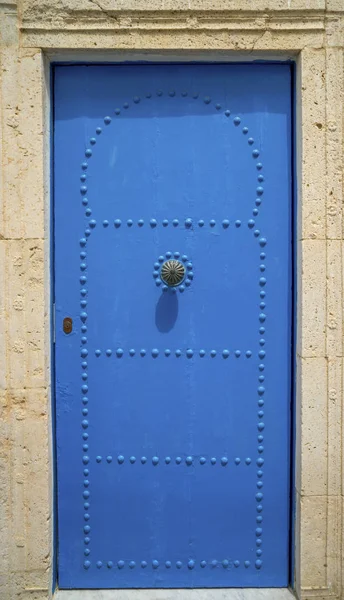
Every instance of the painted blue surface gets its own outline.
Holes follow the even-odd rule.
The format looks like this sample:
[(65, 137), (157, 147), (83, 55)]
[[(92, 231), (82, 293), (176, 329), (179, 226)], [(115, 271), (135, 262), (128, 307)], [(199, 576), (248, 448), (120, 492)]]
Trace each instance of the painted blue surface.
[[(122, 66), (63, 66), (55, 68), (55, 270), (56, 318), (56, 408), (58, 483), (59, 584), (60, 588), (183, 587), (266, 587), (288, 585), (290, 447), (291, 260), (291, 78), (289, 65), (130, 65)], [(171, 255), (184, 262), (189, 275), (182, 288), (163, 291), (159, 276), (160, 264)], [(73, 317), (73, 333), (64, 335), (61, 324), (65, 316)]]

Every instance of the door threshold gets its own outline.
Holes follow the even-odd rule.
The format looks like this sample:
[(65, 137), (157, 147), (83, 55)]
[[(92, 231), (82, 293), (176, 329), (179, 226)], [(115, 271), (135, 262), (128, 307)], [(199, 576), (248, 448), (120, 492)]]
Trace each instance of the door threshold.
[(98, 590), (94, 589), (72, 590), (56, 590), (53, 596), (53, 600), (295, 600), (295, 596), (291, 590), (287, 588), (233, 588), (229, 589), (219, 588), (206, 589), (202, 588), (196, 589), (106, 589)]

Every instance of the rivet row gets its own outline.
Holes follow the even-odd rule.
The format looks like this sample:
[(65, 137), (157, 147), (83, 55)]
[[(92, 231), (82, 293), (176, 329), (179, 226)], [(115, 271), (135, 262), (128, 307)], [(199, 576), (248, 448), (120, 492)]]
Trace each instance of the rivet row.
[[(227, 466), (231, 462), (238, 466), (241, 462), (246, 464), (248, 466), (252, 463), (252, 459), (248, 457), (244, 460), (237, 457), (230, 462), (227, 456), (223, 456), (219, 458), (215, 457), (195, 456), (188, 456), (184, 457), (178, 456), (174, 458), (168, 456), (161, 458), (158, 456), (154, 456), (150, 458), (146, 456), (137, 457), (135, 456), (130, 456), (129, 458), (125, 459), (124, 455), (119, 455), (116, 457), (109, 455), (105, 457), (99, 455), (94, 459), (98, 463), (105, 461), (110, 464), (114, 461), (121, 465), (127, 462), (134, 464), (137, 462), (141, 462), (141, 464), (151, 463), (156, 466), (162, 463), (169, 464), (174, 463), (178, 465), (185, 463), (188, 467), (197, 463), (204, 465), (208, 462), (212, 465), (220, 464), (222, 466)], [(259, 458), (257, 461), (257, 466), (262, 467), (264, 463), (263, 459)], [(90, 460), (88, 456), (84, 456), (84, 464), (88, 464)], [(83, 486), (88, 488), (88, 480), (86, 480), (86, 485)]]
[[(183, 350), (179, 349), (173, 350), (169, 349), (161, 350), (155, 348), (151, 350), (147, 350), (143, 348), (139, 350), (132, 349), (126, 350), (119, 348), (113, 350), (109, 348), (105, 350), (97, 349), (95, 351), (95, 356), (100, 357), (103, 353), (108, 357), (115, 356), (120, 359), (127, 354), (131, 357), (138, 355), (144, 357), (149, 353), (154, 359), (161, 355), (168, 357), (174, 354), (178, 358), (184, 355), (188, 358), (192, 358), (194, 356), (198, 356), (202, 358), (207, 355), (214, 359), (217, 356), (222, 356), (222, 358), (226, 359), (231, 355), (237, 358), (244, 356), (247, 358), (251, 358), (253, 354), (251, 350), (243, 351), (240, 350), (230, 351), (226, 349), (218, 351), (214, 349), (206, 351), (205, 349), (196, 350), (190, 349)], [(84, 359), (88, 354), (88, 350), (84, 348), (81, 351), (81, 355)], [(257, 355), (262, 359), (265, 355), (265, 351), (261, 350)]]
[[(263, 420), (264, 416), (264, 401), (265, 387), (263, 384), (265, 380), (265, 375), (263, 373), (265, 369), (264, 363), (259, 363), (258, 370), (257, 402), (258, 406), (257, 415), (257, 427), (258, 431), (257, 440), (257, 453), (258, 457), (256, 461), (257, 468), (257, 481), (256, 486), (258, 490), (256, 494), (256, 499), (257, 503), (256, 510), (257, 514), (256, 519), (258, 526), (255, 531), (256, 535), (256, 568), (261, 568), (262, 564), (261, 555), (262, 557), (262, 538), (263, 530), (262, 526), (263, 518), (262, 514), (263, 510), (263, 495), (262, 491), (264, 484), (262, 479), (263, 475), (262, 467), (265, 463), (263, 458), (264, 448), (263, 444), (264, 438), (263, 434), (265, 427)], [(266, 272), (266, 263), (262, 262), (259, 266), (259, 294), (260, 300), (259, 307), (260, 311), (265, 311), (266, 307), (266, 293), (265, 289), (267, 281), (266, 277), (261, 274)], [(266, 312), (259, 312), (258, 317), (258, 330), (259, 336), (266, 335)], [(260, 260), (265, 262), (266, 258), (265, 248), (267, 241), (265, 237), (259, 237), (259, 243), (261, 247), (265, 249), (260, 252)], [(266, 353), (262, 348), (266, 342), (265, 337), (259, 337), (259, 345), (260, 349), (258, 354), (261, 359), (265, 359)], [(259, 175), (259, 181), (263, 181), (263, 177)], [(257, 192), (261, 195), (262, 191), (257, 188)]]
[[(207, 225), (206, 221), (202, 219), (196, 220), (194, 221), (189, 218), (185, 220), (174, 219), (170, 220), (166, 219), (159, 221), (156, 219), (151, 219), (145, 223), (145, 220), (141, 218), (136, 221), (132, 219), (127, 219), (125, 222), (120, 219), (115, 219), (113, 222), (114, 227), (118, 229), (124, 225), (130, 228), (136, 225), (141, 228), (146, 224), (153, 229), (160, 225), (165, 228), (169, 226), (176, 228), (184, 225), (186, 229), (191, 229), (194, 225), (202, 228)], [(220, 223), (223, 229), (229, 228), (231, 222), (227, 219), (223, 219)], [(252, 219), (249, 219), (246, 224), (251, 230), (254, 226), (256, 222)], [(89, 226), (91, 229), (96, 227), (97, 223), (95, 219), (89, 220)], [(211, 219), (208, 224), (210, 228), (214, 228), (217, 224), (215, 219)], [(109, 227), (110, 222), (107, 218), (102, 221), (103, 228)], [(235, 220), (233, 224), (238, 228), (243, 224), (241, 220)], [(86, 216), (90, 216), (92, 212), (90, 208), (85, 211)], [(258, 209), (254, 209), (253, 214), (258, 216)], [(257, 200), (258, 204), (260, 206), (261, 201)]]
[[(151, 561), (142, 560), (137, 562), (133, 560), (125, 560), (111, 561), (104, 562), (99, 560), (94, 563), (97, 568), (107, 567), (108, 569), (117, 568), (121, 570), (125, 568), (133, 569), (137, 567), (145, 568), (150, 567), (154, 569), (163, 568), (169, 569), (174, 567), (180, 569), (186, 567), (190, 570), (199, 567), (204, 568), (208, 567), (213, 568), (222, 567), (226, 569), (233, 567), (238, 568), (241, 564), (239, 560), (230, 561), (229, 559), (217, 560), (215, 559), (198, 561), (191, 559), (185, 562), (178, 560), (174, 563), (168, 560), (164, 561), (159, 561), (154, 559)], [(84, 560), (84, 568), (88, 570), (91, 566), (91, 560)], [(259, 559), (255, 561), (255, 568), (260, 569), (262, 565), (262, 561)], [(249, 568), (251, 564), (250, 560), (246, 560), (241, 563), (245, 568)], [(91, 553), (86, 551), (83, 553), (87, 556)]]
[[(87, 315), (86, 311), (87, 301), (85, 298), (87, 295), (87, 288), (85, 286), (87, 279), (86, 275), (81, 275), (80, 280), (80, 294), (81, 298), (80, 305), (82, 310), (80, 314), (80, 318), (82, 323), (81, 328), (81, 342), (83, 346), (80, 353), (81, 359), (81, 383), (81, 402), (82, 404), (81, 411), (82, 444), (82, 460), (85, 467), (83, 471), (84, 477), (88, 477), (89, 473), (87, 456), (84, 454), (89, 450), (88, 439), (88, 420), (84, 418), (88, 416), (88, 398), (85, 394), (89, 391), (86, 382), (88, 378), (87, 369), (88, 365), (86, 359), (88, 354), (87, 345), (87, 324), (86, 326)], [(83, 498), (84, 520), (87, 524), (91, 517), (89, 511), (90, 506), (89, 497), (90, 493), (88, 489), (84, 489), (82, 497)], [(90, 525), (84, 525), (84, 532), (87, 535), (84, 539), (84, 553), (86, 557), (91, 550), (87, 547), (90, 539), (88, 536), (90, 529)], [(87, 266), (86, 262), (87, 256), (86, 250), (82, 249), (80, 253), (80, 260), (81, 258), (80, 269), (82, 272), (86, 270)], [(81, 238), (80, 244), (83, 249), (86, 244), (86, 238)], [(84, 488), (88, 488), (89, 484), (89, 479), (84, 479)]]

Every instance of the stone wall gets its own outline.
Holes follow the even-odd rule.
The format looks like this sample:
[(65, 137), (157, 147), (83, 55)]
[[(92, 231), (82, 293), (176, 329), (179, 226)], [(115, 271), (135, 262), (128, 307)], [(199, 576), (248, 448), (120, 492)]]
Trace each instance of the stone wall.
[(342, 432), (343, 392), (343, 291), (343, 85), (344, 0), (185, 0), (20, 0), (0, 1), (0, 163), (0, 306), (1, 490), (0, 598), (4, 600), (44, 600), (51, 594), (53, 497), (51, 440), (52, 436), (50, 380), (50, 189), (49, 156), (50, 100), (49, 63), (53, 60), (120, 60), (129, 58), (247, 60), (258, 58), (294, 58), (297, 65), (297, 183), (298, 203), (296, 237), (297, 257), (297, 329), (296, 454), (295, 587), (301, 600), (344, 599), (342, 568), (343, 471)]

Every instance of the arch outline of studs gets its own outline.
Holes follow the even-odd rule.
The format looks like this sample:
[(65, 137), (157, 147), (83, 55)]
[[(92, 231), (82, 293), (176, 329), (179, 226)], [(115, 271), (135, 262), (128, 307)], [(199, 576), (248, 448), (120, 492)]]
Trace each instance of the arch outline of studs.
[[(80, 280), (81, 310), (80, 314), (82, 335), (81, 339), (82, 347), (81, 353), (82, 383), (81, 387), (82, 401), (83, 456), (84, 476), (89, 477), (89, 456), (85, 453), (89, 450), (88, 437), (88, 388), (87, 359), (88, 352), (87, 345), (87, 314), (86, 310), (87, 304), (87, 263), (83, 262), (87, 259), (87, 240), (98, 223), (94, 218), (87, 222), (83, 236), (80, 240), (81, 251), (80, 256), (82, 262), (80, 266), (82, 273)], [(80, 191), (82, 198), (82, 203), (85, 208), (85, 215), (88, 219), (92, 214), (87, 195), (88, 190), (87, 181), (88, 160), (93, 156), (92, 148), (97, 142), (96, 137), (91, 137), (90, 142), (90, 147), (85, 150), (85, 159), (81, 165), (82, 173), (80, 177), (81, 182)], [(89, 479), (84, 479), (84, 485), (85, 489), (83, 493), (84, 505), (84, 522), (88, 523), (84, 527), (84, 555), (88, 557), (90, 553), (89, 545), (90, 541), (89, 535), (91, 528), (88, 524), (90, 518), (89, 509), (90, 505), (89, 498)], [(259, 172), (256, 193), (255, 207), (252, 212), (254, 217), (258, 216), (264, 190), (263, 183), (264, 177), (261, 173), (263, 166), (260, 160), (256, 164), (256, 168)], [(260, 231), (255, 226), (255, 220), (251, 218), (247, 223), (249, 228), (254, 231), (254, 236), (259, 239)], [(262, 565), (261, 550), (259, 546), (259, 554), (255, 564), (256, 568), (260, 569)], [(235, 116), (232, 123), (238, 128), (241, 124), (241, 117)], [(252, 153), (253, 159), (258, 159), (260, 154), (259, 149), (253, 149)], [(103, 118), (105, 126), (111, 125), (111, 117), (107, 116)], [(203, 100), (205, 104), (210, 105), (212, 101), (210, 96), (205, 96)], [(91, 561), (87, 558), (84, 563), (84, 569), (90, 569)], [(262, 386), (258, 387), (259, 402), (264, 402), (261, 391)], [(133, 104), (138, 104), (142, 99), (138, 96), (133, 96)], [(98, 137), (103, 131), (99, 125), (95, 130)], [(115, 108), (115, 118), (121, 114), (121, 108)], [(226, 109), (223, 113), (228, 119), (231, 115), (230, 110)], [(251, 147), (254, 143), (254, 139), (250, 136), (247, 141)], [(260, 277), (260, 286), (266, 283), (266, 277)], [(248, 129), (245, 125), (241, 130), (244, 135), (248, 134)], [(129, 107), (129, 103), (125, 102), (122, 106), (126, 111)], [(262, 534), (262, 527), (257, 527), (256, 534)], [(242, 222), (236, 219), (235, 226), (240, 227)], [(216, 102), (215, 107), (218, 112), (222, 107)], [(259, 455), (258, 461), (263, 465), (264, 459)], [(146, 93), (147, 100), (152, 97), (152, 93)], [(169, 93), (169, 97), (175, 97), (175, 91)], [(198, 99), (199, 94), (192, 94), (193, 99)], [(188, 92), (181, 92), (182, 97), (186, 97)], [(104, 220), (103, 226), (108, 227), (108, 221)], [(163, 92), (159, 90), (156, 96), (162, 96)], [(225, 228), (229, 225), (225, 219), (223, 223)], [(249, 561), (244, 561), (245, 566), (250, 565)], [(261, 492), (257, 492), (256, 499), (258, 495), (263, 497)], [(264, 349), (258, 352), (265, 354)], [(121, 223), (115, 222), (115, 227)], [(259, 434), (258, 441), (263, 435)], [(261, 420), (257, 428), (261, 427)], [(258, 453), (260, 454), (260, 449), (258, 445)], [(257, 507), (263, 506), (259, 503)]]

